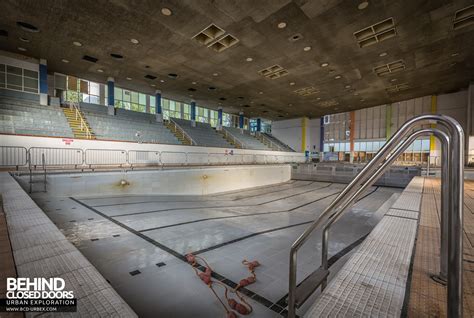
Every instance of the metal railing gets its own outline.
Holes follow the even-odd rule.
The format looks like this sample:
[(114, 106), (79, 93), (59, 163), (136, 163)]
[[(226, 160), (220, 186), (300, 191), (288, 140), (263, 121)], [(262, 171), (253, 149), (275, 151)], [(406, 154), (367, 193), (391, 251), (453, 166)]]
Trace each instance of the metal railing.
[(104, 149), (87, 149), (85, 152), (85, 164), (90, 166), (93, 165), (97, 166), (104, 165), (112, 166), (115, 165), (121, 166), (128, 163), (128, 153), (126, 150)]
[(264, 134), (260, 132), (257, 132), (256, 135), (259, 139), (260, 137), (261, 142), (267, 145), (271, 148), (278, 151), (285, 151), (280, 145), (274, 142)]
[(27, 164), (27, 155), (28, 151), (25, 147), (17, 146), (0, 146), (0, 165), (5, 167), (9, 166), (13, 166), (18, 169), (19, 166), (23, 166)]
[(245, 143), (240, 140), (236, 137), (224, 127), (222, 127), (221, 133), (225, 135), (224, 136), (226, 139), (242, 149), (244, 149), (248, 148), (245, 144)]
[[(43, 188), (44, 192), (47, 192), (47, 177), (46, 162), (45, 155), (43, 152), (41, 155), (41, 159), (43, 174)], [(31, 164), (31, 160), (30, 158), (29, 161), (29, 187), (29, 193), (32, 193), (33, 191), (33, 184), (35, 183), (33, 179), (33, 174)], [(28, 153), (28, 156), (31, 158), (31, 153)]]
[(170, 116), (169, 121), (170, 123), (175, 132), (178, 132), (182, 134), (184, 138), (188, 140), (190, 143), (190, 145), (197, 145), (197, 143), (180, 125), (176, 123), (176, 121), (172, 118)]
[[(447, 304), (448, 310), (448, 317), (462, 317), (462, 255), (463, 236), (462, 231), (464, 188), (463, 168), (464, 164), (464, 133), (459, 123), (450, 117), (442, 115), (422, 115), (413, 118), (405, 123), (387, 142), (372, 159), (321, 214), (303, 233), (292, 245), (290, 253), (288, 307), (289, 317), (295, 317), (296, 310), (297, 252), (307, 241), (312, 233), (323, 226), (322, 267), (327, 269), (328, 230), (355, 201), (377, 178), (411, 143), (417, 137), (428, 134), (434, 134), (442, 141), (444, 157), (442, 172), (442, 197), (441, 240), (440, 263), (441, 267), (440, 278), (446, 275), (448, 294)], [(427, 123), (436, 123), (445, 128), (446, 133), (438, 129), (423, 129), (413, 133), (414, 138), (406, 136), (414, 130), (413, 129)], [(325, 279), (320, 287), (325, 288)]]
[(87, 123), (83, 117), (81, 112), (79, 108), (80, 108), (80, 104), (77, 102), (69, 102), (69, 107), (75, 111), (75, 116), (76, 120), (79, 120), (80, 124), (80, 130), (84, 132), (85, 130), (86, 138), (87, 139), (92, 139), (92, 134), (90, 129)]

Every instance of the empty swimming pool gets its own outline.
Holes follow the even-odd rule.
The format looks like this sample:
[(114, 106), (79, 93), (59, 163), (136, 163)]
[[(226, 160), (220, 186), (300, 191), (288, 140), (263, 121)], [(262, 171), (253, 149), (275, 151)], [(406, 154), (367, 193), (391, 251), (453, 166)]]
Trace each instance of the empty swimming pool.
[[(59, 196), (52, 191), (33, 193), (32, 197), (64, 234), (99, 271), (140, 317), (223, 317), (225, 313), (222, 307), (206, 285), (197, 278), (191, 266), (186, 262), (185, 255), (191, 253), (205, 258), (215, 271), (215, 278), (231, 288), (248, 274), (248, 269), (241, 264), (242, 260), (258, 260), (262, 265), (255, 270), (257, 281), (241, 290), (254, 310), (253, 317), (278, 317), (285, 313), (285, 301), (288, 290), (288, 272), (289, 250), (292, 243), (335, 197), (344, 188), (343, 184), (323, 182), (290, 180), (282, 183), (210, 195), (89, 195)], [(357, 245), (372, 229), (402, 190), (394, 188), (372, 187), (342, 219), (331, 229), (330, 260), (334, 268), (340, 267)], [(320, 265), (320, 234), (315, 234), (299, 255), (299, 270), (298, 275), (300, 282)], [(307, 307), (303, 306), (299, 312), (303, 314)], [(217, 293), (222, 293), (222, 289), (216, 288)]]

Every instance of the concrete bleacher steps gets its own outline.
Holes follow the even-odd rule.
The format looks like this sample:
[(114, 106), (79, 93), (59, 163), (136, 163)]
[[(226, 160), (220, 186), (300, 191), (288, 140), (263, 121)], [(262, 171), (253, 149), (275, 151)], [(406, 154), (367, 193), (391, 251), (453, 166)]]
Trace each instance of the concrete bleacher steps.
[(54, 106), (42, 106), (36, 101), (0, 96), (0, 133), (47, 136), (64, 137), (74, 137), (73, 133), (60, 107)]
[(215, 129), (211, 125), (204, 123), (197, 122), (195, 127), (192, 126), (190, 121), (183, 119), (172, 118), (193, 140), (194, 140), (197, 146), (215, 147), (228, 148), (234, 148), (221, 134), (217, 133)]
[(175, 127), (170, 121), (166, 121), (165, 124), (166, 127), (172, 132), (182, 145), (191, 145), (191, 141), (187, 138), (186, 137), (182, 131), (178, 129), (175, 129)]
[(262, 142), (263, 142), (268, 146), (270, 146), (268, 142), (269, 141), (279, 146), (281, 152), (282, 151), (294, 152), (294, 150), (286, 144), (281, 141), (274, 136), (268, 133), (261, 133), (262, 135)]
[(223, 129), (225, 130), (234, 137), (241, 142), (246, 149), (263, 150), (273, 150), (273, 149), (263, 143), (249, 132), (245, 130), (241, 130), (240, 128), (228, 127), (224, 127)]
[(157, 122), (153, 114), (142, 113), (120, 109), (115, 109), (116, 115), (108, 115), (106, 107), (100, 105), (84, 104), (81, 103), (81, 109), (85, 119), (89, 124), (97, 139), (114, 140), (134, 142), (160, 143), (167, 144), (182, 144), (178, 138), (162, 123)]
[[(76, 116), (76, 111), (73, 109), (67, 108), (63, 108), (63, 111), (67, 119), (75, 138), (82, 139), (96, 139), (96, 138), (87, 121), (84, 120), (83, 126), (84, 124), (87, 128), (87, 130), (83, 127), (81, 125), (81, 119)], [(90, 135), (86, 134), (88, 130), (90, 133)], [(81, 115), (83, 119), (84, 117), (82, 113)]]

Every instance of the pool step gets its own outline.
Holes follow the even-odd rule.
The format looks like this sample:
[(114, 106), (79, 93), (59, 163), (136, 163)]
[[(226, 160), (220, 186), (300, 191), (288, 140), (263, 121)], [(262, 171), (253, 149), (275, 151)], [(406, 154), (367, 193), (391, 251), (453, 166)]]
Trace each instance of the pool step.
[(304, 304), (306, 300), (310, 297), (329, 275), (329, 270), (320, 267), (306, 278), (297, 286), (295, 296), (295, 302), (297, 309)]

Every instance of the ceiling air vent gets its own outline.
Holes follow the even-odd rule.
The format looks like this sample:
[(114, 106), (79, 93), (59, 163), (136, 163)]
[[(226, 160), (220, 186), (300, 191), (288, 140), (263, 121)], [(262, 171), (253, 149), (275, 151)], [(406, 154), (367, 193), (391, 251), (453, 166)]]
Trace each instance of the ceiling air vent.
[(307, 87), (306, 87), (295, 90), (294, 93), (301, 96), (310, 96), (315, 94), (319, 92), (315, 87), (311, 86)]
[(279, 65), (275, 65), (268, 67), (257, 72), (263, 76), (271, 79), (275, 79), (288, 75), (289, 73), (288, 71)]
[(401, 83), (403, 84), (394, 85), (387, 88), (386, 89), (387, 92), (390, 93), (396, 93), (405, 90), (409, 89), (409, 87), (407, 83)]
[(380, 77), (386, 76), (396, 72), (403, 71), (405, 68), (405, 64), (403, 60), (398, 60), (384, 65), (378, 66), (373, 69), (376, 75)]
[(393, 37), (397, 35), (395, 27), (393, 18), (389, 18), (370, 26), (356, 32), (354, 34), (360, 48), (366, 47), (388, 39)]
[(148, 74), (144, 76), (146, 78), (152, 80), (154, 80), (158, 77)]
[(95, 63), (99, 60), (96, 58), (91, 56), (85, 55), (84, 55), (82, 59), (87, 61), (90, 62)]
[(463, 9), (456, 11), (455, 15), (454, 16), (453, 26), (454, 30), (457, 30), (468, 26), (474, 24), (474, 4)]
[(230, 34), (226, 33), (226, 31), (214, 24), (211, 24), (203, 30), (199, 32), (199, 33), (192, 37), (195, 41), (202, 45), (204, 45), (212, 49), (217, 52), (221, 52), (234, 45), (240, 41), (237, 38)]

